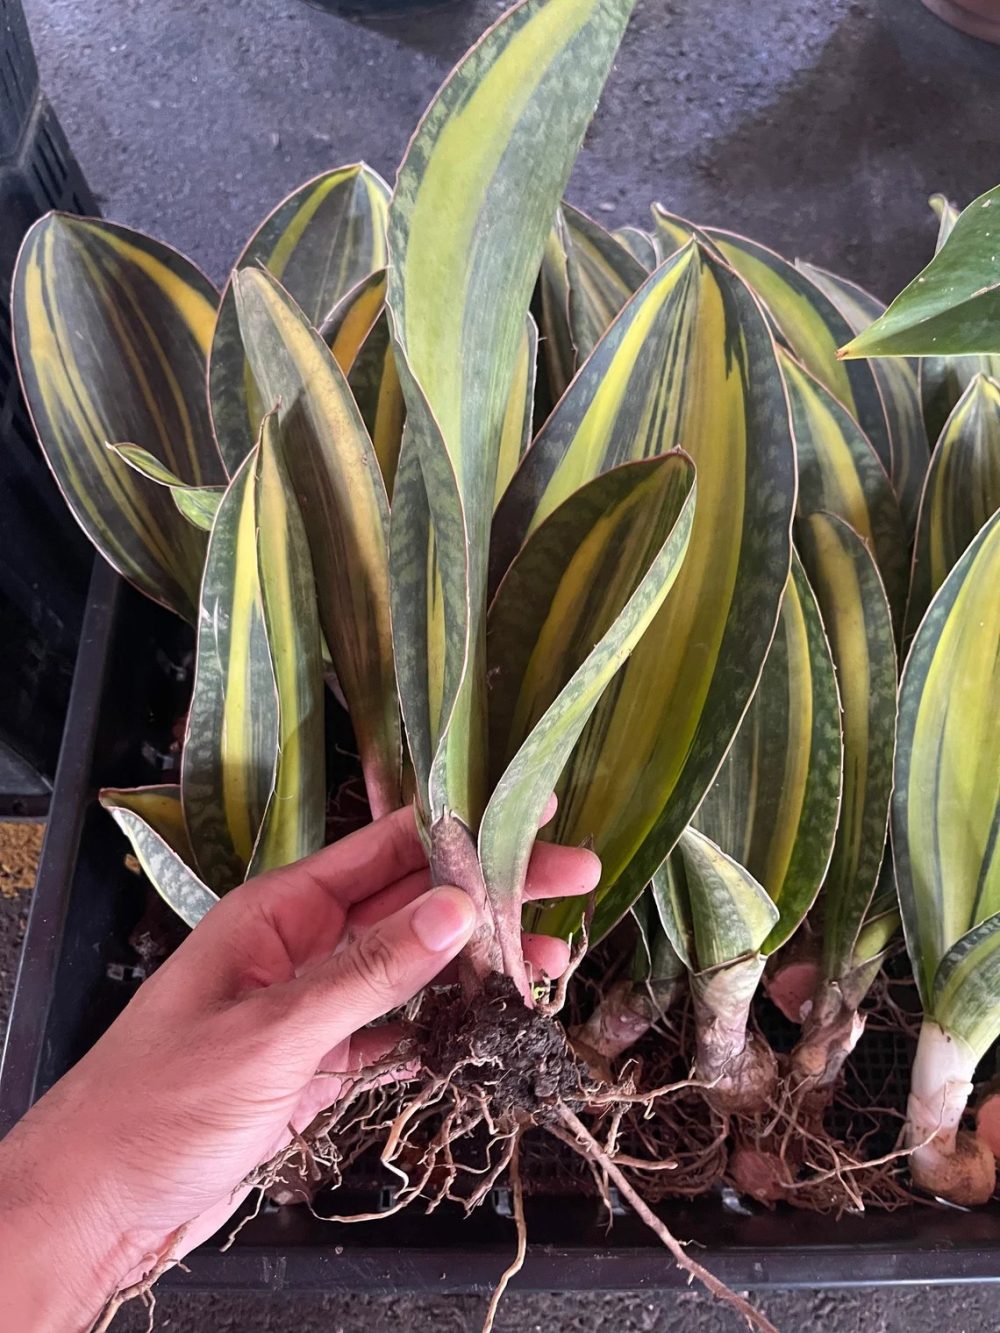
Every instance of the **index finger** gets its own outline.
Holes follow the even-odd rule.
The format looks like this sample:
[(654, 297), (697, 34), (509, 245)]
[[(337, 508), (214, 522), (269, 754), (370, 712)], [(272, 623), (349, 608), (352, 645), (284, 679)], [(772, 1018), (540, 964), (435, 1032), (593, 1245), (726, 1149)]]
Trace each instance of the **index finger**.
[(356, 831), (294, 864), (270, 873), (267, 877), (311, 896), (317, 893), (326, 898), (333, 898), (341, 906), (347, 909), (427, 865), (427, 855), (418, 832), (414, 808), (406, 806)]

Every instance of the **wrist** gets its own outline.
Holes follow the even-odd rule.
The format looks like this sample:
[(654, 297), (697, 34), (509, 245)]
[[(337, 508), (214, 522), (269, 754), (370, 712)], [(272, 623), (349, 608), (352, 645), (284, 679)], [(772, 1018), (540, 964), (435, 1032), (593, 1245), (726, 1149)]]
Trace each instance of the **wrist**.
[(92, 1176), (88, 1179), (86, 1150), (70, 1141), (61, 1146), (48, 1135), (35, 1133), (31, 1115), (0, 1144), (0, 1327), (32, 1333), (87, 1333), (110, 1297), (125, 1283), (135, 1280), (150, 1248), (149, 1239), (130, 1232), (122, 1220), (125, 1210), (117, 1210), (103, 1195), (103, 1181)]

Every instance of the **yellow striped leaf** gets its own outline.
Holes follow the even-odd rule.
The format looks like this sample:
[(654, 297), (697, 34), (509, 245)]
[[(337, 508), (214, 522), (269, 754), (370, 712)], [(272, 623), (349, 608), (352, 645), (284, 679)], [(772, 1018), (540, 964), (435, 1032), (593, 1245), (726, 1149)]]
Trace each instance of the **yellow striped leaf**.
[[(871, 367), (881, 394), (890, 440), (892, 463), (892, 484), (898, 498), (907, 533), (913, 534), (920, 494), (928, 465), (929, 453), (915, 363), (900, 357), (872, 361)], [(811, 264), (799, 261), (795, 264), (835, 305), (856, 334), (881, 315), (885, 304), (856, 284)], [(920, 363), (922, 373), (927, 364), (925, 360)]]
[(250, 876), (297, 861), (324, 845), (327, 785), (324, 758), (324, 702), (320, 629), (317, 614), (317, 595), (306, 534), (292, 485), (282, 456), (281, 434), (275, 413), (265, 418), (255, 459), (254, 504), (260, 597), (277, 703), (277, 747), (274, 782), (247, 872)]
[(1000, 506), (1000, 384), (979, 374), (974, 377), (943, 428), (929, 468), (919, 511), (909, 598), (906, 611), (906, 638), (914, 634), (933, 596), (974, 536)]
[(885, 848), (895, 735), (896, 661), (891, 616), (877, 568), (864, 541), (848, 524), (833, 514), (816, 513), (796, 522), (796, 543), (820, 609), (837, 673), (841, 701), (844, 744), (844, 775), (840, 819), (831, 862), (817, 906), (821, 917), (824, 976), (834, 981), (851, 969), (856, 942), (874, 895)]
[(362, 345), (348, 375), (349, 385), (374, 448), (388, 496), (392, 497), (401, 444), (405, 414), (405, 405), (392, 347), (388, 316), (383, 312)]
[(113, 567), (152, 598), (194, 621), (206, 539), (181, 516), (168, 491), (139, 474), (105, 446), (110, 442), (133, 439), (186, 484), (199, 487), (223, 481), (224, 475), (213, 441), (203, 392), (206, 360), (219, 297), (205, 277), (184, 258), (164, 245), (113, 224), (52, 213), (34, 224), (25, 239), (13, 278), (12, 317), (16, 353), (26, 398), (44, 454), (77, 522)]
[(654, 224), (653, 239), (658, 258), (661, 262), (675, 253), (694, 237), (707, 248), (714, 248), (706, 233), (685, 219), (666, 210), (662, 205), (654, 203), (651, 208)]
[(376, 818), (398, 807), (401, 801), (402, 736), (396, 692), (390, 617), (388, 554), (389, 506), (374, 450), (341, 368), (323, 341), (280, 285), (263, 269), (237, 274), (234, 290), (247, 359), (265, 400), (277, 404), (277, 429), (306, 530), (318, 592), (320, 621), (354, 729), (372, 811)]
[(792, 409), (799, 475), (798, 519), (820, 511), (832, 513), (843, 519), (865, 540), (875, 557), (897, 628), (902, 622), (908, 582), (907, 559), (908, 543), (896, 497), (887, 474), (864, 433), (843, 406), (787, 352), (781, 351), (780, 359)]
[(613, 231), (612, 235), (631, 253), (634, 259), (649, 273), (657, 266), (659, 259), (653, 239), (649, 234), (636, 227), (624, 226)]
[[(389, 190), (382, 178), (362, 163), (330, 171), (306, 183), (278, 205), (255, 233), (237, 261), (236, 269), (263, 266), (285, 286), (312, 324), (318, 326), (330, 316), (339, 301), (376, 270), (384, 269), (387, 258), (385, 232)], [(212, 419), (220, 451), (231, 476), (254, 445), (263, 411), (244, 360), (231, 281), (224, 291), (212, 343), (209, 378)]]
[(545, 243), (574, 158), (617, 49), (633, 0), (524, 0), (501, 18), (452, 72), (425, 113), (401, 165), (389, 215), (389, 306), (407, 412), (407, 437), (417, 455), (430, 514), (437, 563), (443, 582), (465, 581), (458, 621), (430, 621), (429, 665), (407, 683), (418, 690), (447, 677), (439, 665), (448, 652), (460, 663), (454, 694), (428, 712), (422, 700), (414, 705), (436, 719), (427, 805), (434, 818), (452, 812), (470, 828), (476, 827), (483, 809), (482, 754), (486, 564), (501, 435), (524, 326)]
[(523, 333), (502, 430), (494, 495), (494, 511), (531, 440), (533, 420), (538, 344), (538, 330), (533, 318), (528, 315)]
[[(891, 446), (882, 399), (871, 368), (865, 363), (842, 364), (837, 358), (837, 348), (851, 335), (851, 327), (831, 301), (805, 275), (772, 250), (735, 233), (707, 227), (703, 233), (754, 290), (771, 315), (778, 332), (799, 361), (834, 395), (860, 424), (888, 473), (892, 473)], [(675, 227), (683, 220), (673, 219)]]
[(203, 883), (193, 869), (193, 855), (184, 822), (179, 787), (167, 785), (128, 790), (107, 788), (100, 793), (100, 804), (108, 810), (126, 835), (143, 870), (160, 896), (187, 925), (193, 928), (219, 898)]
[[(626, 913), (699, 805), (732, 740), (757, 683), (774, 630), (790, 563), (790, 529), (795, 491), (794, 449), (785, 396), (770, 331), (751, 292), (729, 268), (699, 246), (689, 245), (654, 272), (613, 323), (526, 455), (495, 515), (491, 572), (497, 582), (525, 538), (575, 489), (612, 466), (684, 446), (698, 469), (698, 503), (690, 549), (672, 593), (626, 665), (602, 699), (579, 741), (562, 780), (555, 838), (573, 845), (592, 837), (605, 869), (593, 927), (596, 938)], [(577, 924), (578, 909), (565, 903), (546, 912), (543, 928), (560, 935)]]
[(944, 239), (932, 261), (896, 298), (876, 322), (840, 349), (842, 358), (890, 356), (953, 356), (1000, 352), (1000, 283), (997, 278), (998, 230), (996, 219), (1000, 203), (1000, 185), (975, 199), (953, 222), (942, 215)]
[(567, 269), (569, 284), (569, 309), (571, 333), (579, 363), (586, 359), (625, 303), (645, 280), (649, 271), (633, 257), (630, 251), (609, 232), (582, 212), (565, 202), (562, 207), (567, 249)]
[(546, 405), (550, 409), (560, 399), (575, 374), (577, 366), (577, 349), (573, 341), (570, 323), (570, 302), (566, 228), (561, 208), (545, 242), (538, 283), (538, 293), (541, 341), (544, 354)]
[(256, 451), (251, 452), (230, 484), (220, 504), (209, 542), (202, 588), (194, 682), (182, 753), (181, 786), (184, 815), (200, 877), (217, 893), (226, 892), (244, 879), (274, 784), (278, 737), (277, 699), (260, 593), (256, 548), (256, 513), (254, 487)]
[(361, 350), (384, 311), (387, 278), (384, 270), (378, 269), (364, 277), (341, 298), (317, 330), (345, 375), (350, 372)]
[(193, 525), (205, 531), (210, 531), (225, 488), (221, 485), (200, 487), (184, 484), (179, 477), (141, 446), (126, 443), (122, 444), (109, 444), (109, 448), (139, 473), (160, 485), (167, 487), (178, 510)]
[(695, 510), (695, 470), (686, 454), (676, 453), (614, 468), (585, 484), (562, 504), (532, 534), (505, 575), (489, 611), (487, 647), (492, 794), (479, 833), (480, 862), (494, 901), (519, 899), (539, 820), (575, 743), (600, 697), (643, 635), (674, 584), (688, 547)]
[[(907, 945), (926, 1013), (937, 1018), (942, 995), (959, 984), (955, 971), (978, 970), (994, 946), (966, 937), (1000, 913), (1000, 603), (1000, 514), (994, 514), (974, 539), (939, 589), (914, 639), (901, 682), (892, 817), (893, 852)], [(993, 1023), (1000, 1023), (996, 989), (992, 995)], [(951, 951), (960, 945), (959, 952), (940, 972)]]
[(756, 693), (724, 763), (695, 818), (695, 827), (742, 867), (760, 884), (780, 914), (767, 937), (752, 946), (767, 955), (780, 947), (796, 929), (816, 897), (830, 862), (839, 815), (842, 773), (842, 743), (839, 700), (833, 664), (815, 597), (798, 560), (794, 558), (778, 625)]

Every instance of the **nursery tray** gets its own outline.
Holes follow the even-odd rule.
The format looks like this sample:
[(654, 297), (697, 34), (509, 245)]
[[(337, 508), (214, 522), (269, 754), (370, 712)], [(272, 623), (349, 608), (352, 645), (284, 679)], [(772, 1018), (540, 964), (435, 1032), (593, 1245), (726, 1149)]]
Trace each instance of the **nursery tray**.
[[(133, 992), (139, 980), (128, 938), (144, 908), (143, 882), (125, 866), (126, 843), (94, 799), (99, 786), (174, 780), (170, 731), (183, 711), (191, 632), (127, 587), (99, 560), (93, 574), (49, 824), (26, 935), (0, 1077), (0, 1132), (5, 1132), (88, 1047)], [(754, 1210), (717, 1195), (694, 1202), (664, 1202), (657, 1210), (680, 1237), (697, 1241), (699, 1259), (736, 1289), (1000, 1281), (1000, 1215), (995, 1207), (976, 1211), (920, 1207), (835, 1219), (790, 1209)], [(414, 1209), (379, 1222), (347, 1226), (318, 1221), (303, 1207), (265, 1207), (225, 1254), (210, 1243), (189, 1259), (189, 1271), (172, 1270), (162, 1281), (194, 1290), (367, 1290), (478, 1293), (490, 1290), (513, 1254), (514, 1232), (507, 1193), (501, 1190), (467, 1221), (457, 1210), (440, 1209), (429, 1217)], [(622, 1208), (609, 1231), (599, 1202), (583, 1193), (567, 1195), (564, 1182), (559, 1194), (537, 1189), (526, 1202), (530, 1243), (525, 1267), (514, 1283), (520, 1289), (656, 1289), (687, 1281), (632, 1214)], [(391, 1202), (386, 1192), (345, 1187), (336, 1196), (337, 1212), (373, 1211)]]

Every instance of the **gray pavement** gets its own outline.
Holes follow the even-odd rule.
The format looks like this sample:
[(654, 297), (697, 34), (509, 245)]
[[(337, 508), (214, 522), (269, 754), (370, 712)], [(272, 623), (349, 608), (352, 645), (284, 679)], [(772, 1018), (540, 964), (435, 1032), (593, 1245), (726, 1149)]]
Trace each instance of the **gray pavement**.
[[(954, 33), (909, 0), (641, 0), (572, 183), (570, 197), (608, 223), (641, 222), (654, 198), (692, 219), (743, 229), (761, 241), (835, 268), (889, 297), (926, 261), (934, 236), (925, 198), (938, 188), (963, 201), (1000, 181), (1000, 51)], [(151, 231), (187, 253), (221, 280), (253, 226), (284, 193), (327, 166), (364, 158), (390, 178), (418, 114), (450, 64), (503, 8), (493, 0), (468, 0), (408, 22), (351, 22), (293, 0), (25, 0), (46, 89), (107, 216)], [(170, 1333), (350, 1333), (404, 1327), (442, 1332), (478, 1328), (482, 1303), (458, 1297), (180, 1295), (162, 1293), (155, 1326)], [(773, 1293), (764, 1304), (783, 1331), (989, 1333), (1000, 1328), (1000, 1289), (943, 1287), (872, 1292)], [(667, 1294), (511, 1296), (500, 1314), (502, 1333), (690, 1330), (695, 1333), (735, 1330), (740, 1324), (696, 1291)], [(0, 989), (11, 977), (24, 899), (0, 903)], [(114, 1333), (136, 1333), (147, 1326), (144, 1313), (135, 1308), (118, 1316)]]

